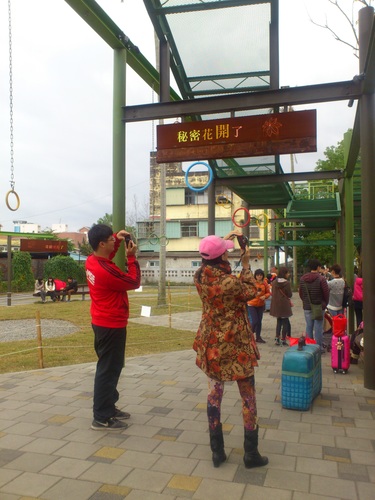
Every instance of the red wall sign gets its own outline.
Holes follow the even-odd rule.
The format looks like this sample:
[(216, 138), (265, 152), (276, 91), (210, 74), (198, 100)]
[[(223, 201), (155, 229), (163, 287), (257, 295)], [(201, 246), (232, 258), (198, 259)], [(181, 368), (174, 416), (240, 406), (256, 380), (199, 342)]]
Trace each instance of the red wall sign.
[(157, 126), (157, 153), (156, 158), (158, 163), (167, 162), (244, 157), (311, 152), (317, 151), (316, 140), (316, 110), (280, 113), (194, 122), (179, 123)]
[(20, 242), (21, 242), (20, 249), (21, 251), (32, 252), (37, 252), (60, 253), (67, 253), (67, 241), (52, 240), (30, 239), (21, 239)]

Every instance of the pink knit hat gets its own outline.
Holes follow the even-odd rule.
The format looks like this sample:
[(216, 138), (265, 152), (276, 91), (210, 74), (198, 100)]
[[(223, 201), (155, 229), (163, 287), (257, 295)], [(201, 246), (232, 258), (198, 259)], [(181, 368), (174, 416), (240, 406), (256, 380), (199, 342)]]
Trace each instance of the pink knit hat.
[(202, 239), (199, 246), (199, 252), (204, 259), (208, 260), (212, 260), (224, 254), (228, 250), (234, 248), (234, 242), (231, 240), (225, 240), (219, 237), (214, 235), (210, 235)]

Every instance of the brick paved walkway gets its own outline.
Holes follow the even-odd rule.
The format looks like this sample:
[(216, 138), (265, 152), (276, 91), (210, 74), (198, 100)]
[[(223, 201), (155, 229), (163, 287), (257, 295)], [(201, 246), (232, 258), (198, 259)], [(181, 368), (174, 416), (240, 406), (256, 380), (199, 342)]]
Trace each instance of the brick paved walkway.
[[(0, 500), (38, 499), (59, 500), (181, 499), (224, 500), (268, 499), (287, 500), (331, 499), (374, 500), (375, 494), (375, 392), (363, 388), (363, 371), (360, 365), (353, 366), (347, 375), (333, 374), (328, 354), (323, 355), (323, 389), (310, 410), (303, 412), (282, 409), (280, 402), (281, 361), (284, 349), (270, 342), (260, 346), (262, 357), (256, 376), (257, 395), (260, 430), (260, 451), (269, 457), (269, 465), (259, 469), (245, 470), (242, 461), (243, 432), (240, 402), (236, 384), (227, 383), (223, 404), (223, 424), (228, 461), (217, 469), (212, 466), (206, 419), (206, 377), (195, 367), (193, 350), (127, 359), (119, 387), (121, 407), (132, 413), (128, 429), (119, 433), (97, 432), (90, 429), (92, 414), (92, 388), (95, 363), (0, 375)], [(268, 317), (265, 321), (265, 338), (271, 340), (275, 320)], [(296, 311), (293, 326), (296, 336), (302, 316)], [(191, 315), (195, 329), (198, 316)]]

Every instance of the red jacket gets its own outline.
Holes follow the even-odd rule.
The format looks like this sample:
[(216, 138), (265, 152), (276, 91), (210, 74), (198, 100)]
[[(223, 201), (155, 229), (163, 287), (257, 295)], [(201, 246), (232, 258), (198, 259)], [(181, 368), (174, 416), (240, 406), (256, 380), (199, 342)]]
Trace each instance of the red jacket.
[(63, 281), (56, 279), (54, 279), (55, 287), (55, 291), (59, 291), (63, 290), (66, 286), (66, 283)]
[(129, 316), (129, 307), (127, 291), (139, 288), (141, 280), (141, 274), (138, 262), (134, 256), (129, 256), (127, 261), (128, 269), (128, 273), (125, 273), (117, 267), (111, 259), (114, 257), (120, 245), (121, 241), (116, 238), (115, 248), (109, 259), (96, 256), (93, 254), (88, 257), (85, 264), (86, 270), (87, 282), (89, 287), (91, 300), (91, 306), (90, 310), (93, 324), (99, 326), (111, 328), (122, 328), (127, 325)]

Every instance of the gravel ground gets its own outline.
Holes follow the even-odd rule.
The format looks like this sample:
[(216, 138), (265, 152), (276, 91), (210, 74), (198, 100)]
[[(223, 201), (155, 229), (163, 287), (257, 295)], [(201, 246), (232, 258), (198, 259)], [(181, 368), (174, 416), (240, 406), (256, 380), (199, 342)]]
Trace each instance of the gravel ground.
[[(27, 319), (25, 320), (8, 320), (0, 321), (0, 342), (4, 342), (36, 339), (37, 335), (36, 324), (36, 320)], [(43, 338), (52, 338), (74, 333), (80, 329), (71, 322), (61, 320), (41, 319), (41, 330)]]

